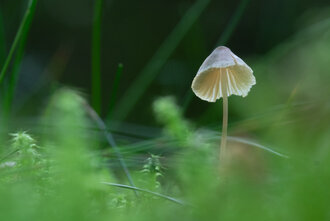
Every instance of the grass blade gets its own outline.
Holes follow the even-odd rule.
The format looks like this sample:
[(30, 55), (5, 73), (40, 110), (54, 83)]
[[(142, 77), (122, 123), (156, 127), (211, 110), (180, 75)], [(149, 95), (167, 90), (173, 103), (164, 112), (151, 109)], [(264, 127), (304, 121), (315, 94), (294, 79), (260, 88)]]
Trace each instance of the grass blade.
[(216, 46), (223, 45), (227, 43), (233, 33), (239, 22), (250, 0), (241, 0), (241, 1), (234, 14), (230, 20), (224, 31), (220, 37), (220, 38), (216, 44)]
[[(4, 61), (6, 57), (6, 42), (4, 29), (4, 25), (3, 21), (2, 12), (0, 8), (0, 66), (1, 68), (4, 63)], [(1, 95), (4, 95), (6, 90), (5, 87), (0, 87), (0, 102), (3, 102), (4, 96)], [(0, 110), (0, 114), (2, 115), (2, 110)]]
[(8, 67), (10, 63), (15, 50), (21, 38), (25, 31), (25, 30), (29, 30), (29, 27), (36, 7), (37, 0), (30, 0), (22, 21), (16, 34), (15, 38), (11, 47), (8, 55), (5, 61), (0, 74), (0, 86), (2, 82), (7, 71)]
[(101, 28), (102, 14), (102, 10), (103, 0), (95, 0), (94, 11), (93, 27), (92, 34), (92, 62), (92, 97), (92, 105), (95, 111), (99, 114), (100, 114), (101, 110)]
[(4, 26), (3, 22), (2, 13), (0, 9), (0, 66), (2, 66), (5, 59), (5, 50), (6, 52), (5, 45), (6, 47), (5, 41), (6, 43), (5, 39)]
[(278, 156), (280, 156), (280, 157), (289, 159), (290, 157), (284, 154), (278, 152), (272, 149), (257, 143), (243, 138), (238, 137), (234, 137), (228, 136), (228, 140), (229, 140), (245, 144), (256, 147), (269, 152)]
[[(85, 106), (85, 108), (90, 117), (93, 119), (101, 131), (103, 132), (106, 139), (109, 144), (113, 149), (120, 164), (123, 169), (126, 176), (131, 186), (135, 186), (132, 178), (130, 174), (127, 166), (124, 160), (119, 148), (117, 147), (116, 143), (111, 134), (107, 129), (105, 124), (94, 110), (86, 103)], [(138, 196), (137, 192), (135, 190), (135, 194)]]
[(24, 55), (24, 52), (30, 27), (33, 17), (34, 12), (31, 14), (33, 15), (28, 18), (27, 25), (23, 28), (23, 32), (18, 46), (15, 58), (13, 65), (12, 72), (9, 82), (8, 88), (7, 89), (5, 98), (4, 102), (4, 112), (6, 115), (10, 113), (11, 113), (12, 104), (16, 87), (18, 80), (19, 73), (20, 69), (20, 65)]
[(113, 186), (126, 189), (131, 189), (131, 190), (143, 192), (148, 193), (152, 195), (157, 196), (161, 198), (163, 198), (172, 202), (174, 202), (181, 205), (188, 205), (182, 201), (169, 196), (164, 195), (159, 193), (144, 189), (143, 189), (136, 187), (126, 185), (122, 184), (113, 183), (105, 182), (101, 182), (101, 183), (106, 185)]
[(112, 86), (112, 90), (111, 95), (109, 106), (109, 111), (107, 116), (106, 119), (110, 119), (114, 108), (117, 95), (118, 89), (120, 82), (121, 77), (123, 70), (123, 64), (119, 63), (118, 66), (114, 81)]
[(17, 150), (14, 150), (4, 156), (0, 158), (0, 162), (1, 162), (9, 157), (15, 153), (19, 151), (19, 149), (15, 149)]
[(114, 118), (119, 121), (123, 120), (130, 112), (134, 106), (138, 101), (144, 93), (155, 78), (167, 60), (177, 47), (185, 35), (196, 21), (207, 6), (211, 0), (197, 0), (194, 4), (186, 13), (180, 21), (169, 35), (162, 44), (147, 64), (143, 69), (140, 74), (137, 78), (128, 89), (122, 98), (116, 109), (114, 113)]

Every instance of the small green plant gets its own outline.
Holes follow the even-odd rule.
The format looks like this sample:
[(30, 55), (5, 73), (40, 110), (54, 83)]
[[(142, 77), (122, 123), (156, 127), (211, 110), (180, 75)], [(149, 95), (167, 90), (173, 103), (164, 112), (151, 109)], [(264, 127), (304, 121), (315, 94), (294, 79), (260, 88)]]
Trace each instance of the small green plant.
[(18, 133), (13, 133), (11, 134), (12, 138), (12, 142), (11, 149), (15, 152), (16, 152), (14, 159), (19, 167), (32, 166), (33, 166), (40, 160), (41, 156), (41, 155), (38, 150), (39, 147), (36, 145), (36, 141), (26, 132), (16, 132)]
[(141, 172), (148, 177), (150, 177), (149, 182), (149, 183), (153, 183), (155, 189), (160, 189), (160, 187), (161, 185), (159, 180), (163, 177), (163, 171), (164, 169), (162, 165), (161, 164), (160, 159), (161, 157), (157, 155), (152, 154), (146, 159), (146, 163), (143, 166), (143, 170), (142, 168)]
[(169, 97), (163, 97), (158, 99), (154, 102), (153, 107), (157, 120), (165, 126), (165, 132), (169, 137), (174, 139), (181, 143), (183, 146), (187, 146), (189, 144), (191, 135), (191, 129), (189, 123), (185, 120), (183, 118), (181, 109), (177, 105), (173, 97), (167, 96)]

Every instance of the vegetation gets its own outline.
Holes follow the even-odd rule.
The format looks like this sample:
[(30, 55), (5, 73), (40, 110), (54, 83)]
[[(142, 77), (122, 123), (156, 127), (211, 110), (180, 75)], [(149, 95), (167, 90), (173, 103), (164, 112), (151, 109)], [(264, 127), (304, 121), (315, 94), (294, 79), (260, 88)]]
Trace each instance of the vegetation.
[[(219, 169), (219, 154), (221, 105), (208, 105), (192, 96), (190, 85), (195, 73), (191, 73), (187, 86), (179, 84), (187, 92), (183, 98), (172, 88), (161, 93), (153, 88), (149, 88), (163, 72), (171, 77), (164, 79), (179, 82), (180, 65), (173, 65), (174, 79), (166, 65), (181, 44), (187, 44), (186, 35), (196, 36), (196, 24), (213, 1), (197, 0), (182, 14), (182, 18), (166, 38), (134, 81), (127, 83), (126, 69), (130, 71), (130, 64), (126, 63), (114, 66), (112, 83), (100, 80), (104, 75), (101, 36), (104, 32), (102, 20), (108, 1), (96, 0), (91, 33), (91, 84), (91, 93), (62, 83), (54, 73), (40, 85), (34, 84), (34, 90), (26, 91), (19, 81), (31, 72), (38, 70), (28, 65), (23, 65), (29, 33), (33, 31), (33, 19), (40, 19), (41, 1), (30, 0), (16, 34), (7, 39), (4, 10), (0, 7), (0, 115), (0, 208), (1, 220), (189, 220), (330, 220), (330, 139), (329, 66), (330, 50), (330, 21), (326, 13), (311, 13), (303, 27), (262, 54), (249, 53), (244, 59), (254, 71), (257, 83), (246, 98), (232, 96), (230, 100), (226, 164), (223, 171)], [(250, 1), (242, 0), (219, 38), (221, 43), (227, 43), (233, 35)], [(49, 64), (49, 69), (57, 73), (65, 66), (67, 54), (60, 49)], [(112, 85), (110, 96), (106, 98), (102, 85)], [(188, 59), (200, 61), (193, 67), (198, 68), (202, 61), (192, 56)], [(31, 95), (24, 100), (24, 94)]]

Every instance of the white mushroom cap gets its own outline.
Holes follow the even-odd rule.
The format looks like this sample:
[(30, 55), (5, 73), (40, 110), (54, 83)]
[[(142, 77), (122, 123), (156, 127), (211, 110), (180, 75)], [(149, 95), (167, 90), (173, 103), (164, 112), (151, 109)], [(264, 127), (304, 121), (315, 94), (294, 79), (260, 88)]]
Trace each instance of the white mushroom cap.
[(197, 96), (202, 99), (210, 102), (214, 102), (218, 99), (222, 97), (222, 90), (221, 88), (223, 85), (226, 81), (227, 97), (233, 94), (245, 97), (248, 93), (250, 89), (256, 82), (252, 69), (241, 59), (233, 53), (231, 51), (228, 47), (220, 46), (215, 49), (205, 60), (198, 71), (192, 83), (192, 89)]

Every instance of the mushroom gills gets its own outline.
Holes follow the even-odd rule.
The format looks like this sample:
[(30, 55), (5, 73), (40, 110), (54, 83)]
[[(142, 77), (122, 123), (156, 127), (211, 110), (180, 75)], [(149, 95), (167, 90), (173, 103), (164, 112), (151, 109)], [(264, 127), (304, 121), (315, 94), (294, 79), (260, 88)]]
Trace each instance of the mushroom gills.
[(245, 97), (250, 89), (251, 85), (255, 84), (255, 80), (252, 74), (241, 74), (243, 73), (238, 74), (230, 68), (221, 68), (219, 69), (212, 69), (208, 71), (210, 73), (204, 73), (199, 76), (199, 83), (195, 83), (193, 88), (195, 92), (201, 99), (206, 100), (210, 102), (214, 102), (219, 98), (223, 97), (222, 93), (221, 84), (225, 79), (227, 83), (226, 92), (227, 90), (227, 96), (233, 94)]

